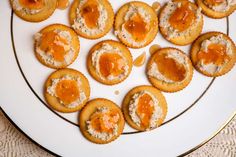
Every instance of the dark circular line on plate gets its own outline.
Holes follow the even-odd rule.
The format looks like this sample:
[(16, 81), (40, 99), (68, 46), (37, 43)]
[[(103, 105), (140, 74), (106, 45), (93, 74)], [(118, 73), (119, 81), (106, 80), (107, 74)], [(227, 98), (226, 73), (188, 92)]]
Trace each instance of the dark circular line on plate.
[(190, 106), (180, 113), (174, 117), (167, 121), (161, 124), (160, 126), (164, 125), (170, 122), (183, 114), (188, 110), (194, 106), (206, 93), (209, 89), (216, 79), (215, 76), (211, 81), (207, 88), (205, 90), (199, 97), (199, 98), (194, 101)]
[[(204, 91), (198, 98), (198, 99), (195, 100), (190, 106), (180, 113), (167, 121), (163, 123), (158, 127), (160, 127), (170, 122), (184, 114), (186, 112), (194, 106), (206, 93), (209, 89), (216, 79), (216, 77), (214, 77), (211, 81), (209, 85), (208, 86)], [(226, 21), (226, 27), (227, 25), (226, 30), (226, 34), (229, 35), (229, 19), (227, 16)], [(121, 133), (124, 135), (134, 134), (138, 133), (142, 133), (144, 131), (134, 131), (136, 132), (131, 132)]]
[[(79, 125), (65, 118), (56, 112), (45, 103), (38, 95), (34, 90), (32, 86), (31, 86), (24, 73), (19, 62), (16, 51), (13, 32), (13, 22), (14, 14), (12, 10), (11, 17), (11, 35), (12, 45), (14, 53), (15, 58), (17, 63), (17, 65), (26, 83), (32, 92), (43, 105), (44, 103), (44, 107), (45, 106), (52, 112), (62, 119), (71, 124), (77, 127), (79, 127)], [(214, 77), (208, 86), (204, 91), (198, 98), (198, 99), (193, 102), (190, 106), (180, 113), (169, 120), (163, 123), (160, 127), (174, 120), (179, 117), (186, 112), (196, 104), (205, 94), (214, 82), (215, 80), (215, 78)], [(144, 131), (134, 131), (132, 132), (125, 132), (121, 134), (123, 135), (127, 135), (141, 133)], [(228, 31), (228, 26), (227, 28), (227, 33)]]
[(229, 37), (229, 19), (228, 15), (226, 19), (227, 27), (226, 32)]
[[(18, 127), (4, 111), (0, 106), (0, 109), (8, 120), (14, 125), (17, 130), (18, 130), (29, 139), (35, 144), (52, 155), (56, 156), (60, 156), (59, 155), (55, 153), (44, 147), (38, 143), (34, 140)], [(15, 58), (17, 62), (18, 67), (20, 67), (19, 64), (19, 60), (18, 62), (17, 57), (15, 51), (15, 47), (13, 37), (13, 11), (12, 9), (11, 16), (11, 21), (10, 25), (11, 29), (11, 38), (13, 49), (15, 56)], [(183, 154), (179, 155), (180, 156), (186, 155), (189, 154), (195, 150), (203, 146), (204, 144), (198, 147), (196, 147), (191, 150), (190, 150)], [(227, 16), (226, 20), (227, 24), (227, 35), (229, 35), (229, 19)], [(125, 135), (130, 134), (139, 133), (139, 131), (135, 131), (137, 132), (122, 133)], [(77, 124), (73, 124), (75, 123), (68, 121), (66, 118), (65, 120), (72, 124), (77, 126)], [(46, 105), (47, 107), (48, 108), (54, 113), (60, 117), (60, 115), (59, 115), (53, 111)], [(21, 74), (23, 74), (23, 72), (21, 68), (20, 69)], [(214, 78), (211, 83), (212, 84), (214, 82), (215, 78)], [(164, 123), (167, 124), (165, 123), (170, 122), (170, 120), (168, 120), (168, 121)], [(210, 142), (209, 141), (209, 140), (205, 142), (204, 143)], [(26, 79), (25, 76), (24, 77), (23, 75), (24, 79)], [(44, 101), (43, 104), (45, 105)], [(29, 83), (26, 84), (29, 85)], [(184, 113), (183, 111), (182, 115)], [(63, 117), (62, 117), (63, 119), (65, 118)], [(208, 89), (210, 88), (209, 86)], [(31, 87), (30, 89), (32, 90)], [(205, 93), (207, 92), (206, 90)]]
[(18, 125), (15, 124), (15, 123), (7, 114), (1, 107), (0, 105), (0, 110), (3, 114), (5, 117), (6, 118), (7, 118), (12, 125), (22, 134), (26, 137), (37, 146), (49, 153), (54, 156), (56, 156), (61, 157), (61, 156), (57, 154), (54, 152), (53, 152), (45, 147), (41, 145), (34, 140), (22, 130), (21, 129)]
[[(212, 139), (221, 131), (225, 128), (228, 123), (227, 123), (220, 129), (222, 130), (218, 130), (218, 133), (213, 136), (200, 144), (201, 145), (198, 145), (191, 149), (177, 156), (178, 157), (183, 157), (187, 155), (200, 148), (207, 143)], [(227, 15), (226, 20), (227, 28), (226, 29), (226, 33), (229, 37), (229, 18)]]
[[(189, 110), (190, 109), (203, 97), (214, 82), (216, 78), (213, 78), (210, 83), (204, 91), (198, 98), (198, 99), (195, 100), (190, 106), (180, 113), (167, 121), (163, 123), (158, 127), (160, 127), (170, 122), (179, 117)], [(144, 131), (137, 131), (135, 132), (131, 132), (124, 133), (122, 134), (127, 135), (137, 133), (141, 133)]]

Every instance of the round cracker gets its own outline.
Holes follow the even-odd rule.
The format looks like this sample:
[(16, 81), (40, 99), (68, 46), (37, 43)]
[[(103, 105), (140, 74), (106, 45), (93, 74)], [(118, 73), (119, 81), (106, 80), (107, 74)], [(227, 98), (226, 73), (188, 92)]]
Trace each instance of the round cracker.
[[(151, 84), (157, 88), (162, 91), (169, 92), (176, 92), (182, 90), (186, 87), (187, 87), (190, 82), (191, 82), (193, 75), (193, 67), (191, 61), (187, 55), (182, 51), (176, 48), (173, 48), (169, 47), (167, 48), (162, 48), (158, 50), (153, 54), (148, 62), (146, 71), (148, 79), (151, 83)], [(180, 52), (180, 56), (181, 54), (186, 60), (188, 65), (187, 65), (189, 69), (187, 70), (186, 68), (187, 76), (184, 80), (180, 82), (168, 83), (162, 80), (160, 80), (152, 76), (149, 76), (148, 74), (149, 68), (150, 70), (152, 63), (153, 65), (154, 60), (158, 54), (159, 53), (164, 53), (162, 54), (168, 53), (172, 50)]]
[(151, 24), (151, 28), (147, 35), (145, 39), (147, 41), (143, 44), (145, 45), (139, 45), (141, 46), (134, 45), (130, 42), (125, 39), (120, 33), (117, 34), (117, 36), (122, 43), (129, 47), (134, 48), (141, 48), (146, 46), (150, 44), (155, 38), (158, 32), (158, 19), (156, 14), (152, 7), (150, 6), (146, 3), (138, 1), (132, 1), (134, 2), (130, 2), (123, 5), (118, 11), (115, 18), (115, 22), (114, 26), (115, 32), (119, 32), (120, 28), (121, 30), (121, 26), (125, 23), (124, 18), (128, 11), (131, 4), (132, 5), (137, 7), (141, 7), (145, 9), (144, 10), (148, 12), (151, 17), (151, 22), (148, 24)]
[[(206, 76), (211, 77), (216, 77), (221, 76), (227, 73), (234, 67), (236, 60), (236, 48), (235, 44), (230, 37), (223, 33), (219, 32), (210, 32), (203, 34), (193, 43), (190, 51), (192, 63), (196, 70)], [(198, 62), (197, 54), (200, 50), (201, 46), (201, 43), (205, 40), (211, 38), (212, 36), (216, 36), (219, 35), (222, 34), (224, 39), (231, 42), (232, 47), (231, 47), (233, 51), (233, 56), (230, 61), (226, 64), (220, 72), (217, 72), (213, 74), (207, 73), (207, 72), (202, 70), (197, 66)]]
[[(90, 74), (94, 79), (103, 84), (108, 85), (114, 85), (123, 82), (130, 74), (132, 70), (133, 65), (133, 61), (132, 56), (128, 48), (119, 42), (111, 40), (104, 40), (106, 41), (102, 41), (93, 46), (90, 51), (87, 58), (87, 67)], [(128, 73), (126, 76), (119, 80), (113, 80), (103, 79), (97, 74), (96, 69), (93, 65), (92, 62), (92, 54), (97, 50), (101, 48), (104, 43), (107, 43), (115, 47), (120, 49), (123, 55), (127, 60), (128, 66), (129, 66)]]
[(230, 7), (229, 10), (223, 12), (215, 11), (207, 6), (203, 1), (204, 0), (196, 0), (197, 5), (202, 8), (202, 11), (206, 16), (217, 19), (226, 17), (233, 13), (234, 11), (235, 9), (236, 11), (236, 4)]
[[(94, 143), (101, 144), (106, 144), (111, 142), (115, 140), (120, 136), (123, 131), (125, 122), (120, 108), (113, 102), (107, 99), (102, 98), (98, 98), (88, 102), (84, 108), (82, 110), (79, 116), (79, 119), (80, 129), (85, 138)], [(98, 138), (93, 137), (87, 130), (86, 120), (87, 121), (88, 121), (93, 113), (96, 112), (99, 107), (106, 107), (109, 109), (113, 109), (117, 111), (120, 117), (118, 123), (118, 131), (117, 135), (112, 137), (110, 140), (106, 141), (102, 140)]]
[[(75, 30), (78, 35), (85, 38), (90, 39), (96, 39), (100, 38), (104, 36), (110, 31), (113, 26), (114, 20), (114, 12), (112, 6), (108, 0), (99, 0), (98, 2), (102, 5), (103, 5), (105, 9), (107, 12), (108, 17), (106, 21), (105, 20), (106, 25), (104, 31), (99, 34), (93, 35), (88, 35), (83, 32), (81, 31), (83, 30), (75, 29)], [(71, 6), (69, 14), (69, 21), (72, 26), (74, 23), (75, 18), (76, 20), (77, 14), (76, 16), (77, 9), (79, 5), (80, 1), (78, 0), (74, 0), (74, 1)]]
[[(195, 27), (191, 26), (187, 29), (191, 29), (190, 30), (181, 36), (179, 36), (172, 38), (168, 38), (168, 31), (163, 27), (159, 26), (160, 31), (163, 37), (170, 42), (176, 45), (178, 45), (182, 46), (187, 45), (191, 43), (201, 34), (203, 28), (204, 20), (203, 22), (203, 17), (201, 14), (201, 19), (197, 25)], [(162, 19), (164, 15), (164, 11), (167, 6), (167, 3), (166, 5), (162, 7), (160, 12), (159, 17), (160, 21)], [(190, 6), (196, 10), (199, 8), (193, 3), (191, 2), (189, 2)], [(180, 3), (187, 1), (185, 0), (175, 0), (172, 2), (182, 2)], [(189, 32), (191, 33), (188, 33)]]
[[(44, 96), (47, 102), (51, 108), (57, 111), (64, 113), (69, 113), (79, 111), (85, 105), (88, 100), (90, 96), (90, 87), (88, 79), (80, 72), (76, 70), (67, 68), (68, 69), (61, 69), (54, 72), (50, 75), (45, 83), (44, 88)], [(47, 88), (52, 85), (52, 79), (57, 79), (67, 75), (69, 75), (75, 77), (80, 78), (81, 84), (81, 85), (79, 88), (84, 92), (86, 96), (86, 100), (81, 104), (74, 108), (69, 108), (61, 104), (57, 97), (51, 95), (47, 92)]]
[(75, 51), (75, 53), (73, 57), (73, 58), (69, 64), (64, 64), (60, 66), (58, 66), (51, 64), (47, 63), (36, 51), (36, 47), (37, 43), (35, 40), (34, 48), (35, 54), (38, 60), (44, 65), (51, 68), (57, 69), (61, 68), (65, 68), (74, 62), (77, 57), (78, 57), (80, 48), (80, 44), (79, 39), (77, 35), (74, 31), (74, 30), (70, 28), (67, 26), (60, 24), (54, 24), (47, 26), (40, 31), (39, 33), (41, 33), (41, 34), (46, 32), (51, 31), (58, 29), (64, 31), (68, 31), (70, 34), (72, 38), (72, 46)]
[[(159, 105), (162, 109), (163, 114), (162, 118), (158, 119), (157, 123), (157, 127), (161, 125), (165, 119), (166, 115), (167, 115), (167, 111), (168, 109), (166, 100), (162, 93), (157, 89), (155, 87), (144, 85), (140, 86), (138, 86), (134, 88), (128, 92), (123, 100), (122, 105), (122, 110), (124, 114), (125, 119), (130, 126), (135, 129), (141, 131), (146, 131), (146, 128), (142, 127), (144, 126), (139, 126), (135, 123), (133, 121), (129, 113), (129, 105), (133, 95), (142, 91), (147, 91), (154, 95), (157, 99), (159, 101)], [(155, 129), (154, 127), (153, 129)]]
[(29, 22), (39, 22), (43, 21), (47, 19), (52, 15), (55, 10), (57, 6), (57, 0), (45, 0), (45, 7), (39, 12), (35, 14), (27, 14), (24, 10), (20, 9), (22, 10), (17, 10), (15, 6), (14, 4), (13, 6), (13, 1), (15, 0), (10, 0), (10, 3), (13, 10), (16, 15), (22, 19)]

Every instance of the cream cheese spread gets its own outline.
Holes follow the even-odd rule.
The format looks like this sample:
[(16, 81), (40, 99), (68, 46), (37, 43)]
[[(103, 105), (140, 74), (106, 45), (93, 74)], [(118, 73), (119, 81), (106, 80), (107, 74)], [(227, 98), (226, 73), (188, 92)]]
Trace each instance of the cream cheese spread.
[[(63, 80), (75, 80), (77, 83), (78, 87), (82, 86), (82, 82), (81, 82), (80, 78), (75, 78), (68, 75), (66, 75), (61, 78), (53, 79), (51, 81), (51, 87), (50, 85), (47, 89), (47, 93), (50, 94), (50, 95), (58, 98), (57, 94), (56, 93), (56, 88), (59, 82)], [(68, 105), (65, 105), (63, 101), (59, 100), (59, 102), (63, 105), (68, 108), (75, 108), (83, 103), (87, 98), (84, 91), (80, 88), (79, 89), (79, 98), (73, 102)]]
[[(158, 69), (158, 64), (154, 62), (151, 65), (150, 69), (148, 71), (148, 75), (153, 77), (159, 80), (163, 81), (167, 83), (180, 83), (184, 81), (185, 79), (180, 82), (176, 82), (172, 80), (165, 77)], [(190, 70), (190, 67), (186, 58), (186, 57), (181, 54), (180, 53), (179, 51), (175, 50), (176, 51), (170, 50), (172, 51), (169, 51), (167, 56), (165, 57), (170, 58), (172, 58), (173, 59), (180, 64), (184, 66), (187, 71)], [(186, 75), (185, 78), (189, 77), (188, 76), (188, 72), (186, 72), (185, 75)]]
[[(218, 44), (225, 45), (226, 47), (226, 52), (228, 56), (234, 55), (233, 54), (232, 46), (231, 42), (224, 38), (222, 34), (216, 36), (214, 36), (209, 39), (204, 40), (201, 44), (200, 52), (201, 51), (207, 52), (208, 50), (208, 46), (211, 44)], [(224, 66), (227, 62), (227, 59), (224, 64), (219, 66), (213, 63), (206, 64), (205, 65), (203, 60), (200, 60), (197, 65), (202, 71), (205, 71), (211, 74), (213, 74), (217, 72), (220, 72)]]
[(37, 44), (36, 45), (36, 53), (38, 53), (44, 61), (48, 64), (56, 66), (61, 66), (66, 64), (66, 65), (70, 64), (73, 58), (74, 58), (75, 52), (74, 48), (72, 46), (72, 37), (70, 33), (71, 32), (66, 31), (62, 31), (57, 29), (53, 31), (58, 34), (61, 38), (66, 39), (66, 40), (69, 44), (70, 45), (65, 45), (64, 43), (56, 41), (54, 43), (58, 45), (63, 46), (65, 51), (69, 51), (65, 54), (64, 58), (64, 62), (60, 62), (55, 60), (52, 55), (51, 53), (46, 52), (42, 50), (41, 49), (40, 47), (42, 34), (40, 33), (36, 33), (34, 37)]
[(192, 29), (196, 27), (202, 19), (201, 8), (195, 9), (190, 5), (189, 6), (191, 10), (195, 13), (196, 19), (191, 25), (190, 27), (185, 30), (181, 32), (180, 32), (174, 28), (173, 28), (169, 22), (169, 19), (174, 12), (177, 8), (181, 7), (181, 2), (175, 2), (169, 1), (166, 6), (164, 10), (162, 11), (162, 15), (163, 15), (160, 19), (160, 26), (164, 28), (164, 29), (167, 33), (167, 38), (170, 39), (175, 38), (180, 36), (184, 36), (192, 33)]
[[(124, 56), (119, 48), (115, 47), (114, 47), (111, 45), (107, 43), (104, 43), (101, 48), (93, 52), (92, 57), (92, 64), (95, 68), (96, 69), (96, 73), (100, 76), (101, 79), (106, 80), (120, 80), (127, 76), (129, 71), (129, 67), (127, 63), (127, 59)], [(113, 76), (112, 74), (110, 75), (106, 78), (102, 75), (100, 71), (100, 67), (99, 63), (100, 57), (105, 53), (115, 53), (120, 55), (125, 62), (124, 72), (117, 76)]]
[[(113, 137), (118, 135), (118, 124), (114, 124), (112, 133), (100, 132), (95, 130), (91, 124), (91, 121), (87, 120), (89, 121), (86, 121), (87, 126), (87, 130), (90, 135), (96, 138), (100, 139), (104, 141), (108, 141)], [(99, 108), (98, 108), (96, 112), (100, 113), (104, 113), (104, 114), (110, 111), (109, 110), (107, 107), (101, 107)], [(118, 112), (115, 118), (118, 120), (120, 118)], [(105, 119), (110, 117), (103, 116), (103, 120), (105, 121), (107, 120)]]
[(82, 8), (85, 3), (86, 5), (87, 0), (80, 0), (80, 4), (79, 4), (77, 9), (76, 12), (77, 17), (76, 18), (74, 21), (74, 24), (72, 26), (75, 30), (79, 30), (84, 33), (91, 36), (92, 35), (96, 35), (101, 33), (105, 30), (106, 24), (107, 19), (108, 21), (108, 15), (107, 11), (103, 5), (99, 3), (98, 4), (99, 17), (98, 20), (98, 27), (93, 29), (89, 28), (86, 24), (85, 19), (82, 17), (81, 12), (81, 8)]
[(140, 127), (141, 126), (141, 122), (140, 118), (137, 114), (136, 112), (138, 107), (139, 99), (139, 98), (145, 94), (148, 94), (152, 99), (154, 107), (154, 110), (151, 117), (150, 122), (149, 128), (147, 128), (147, 130), (152, 129), (157, 127), (157, 123), (158, 119), (159, 119), (163, 116), (163, 112), (160, 106), (159, 107), (159, 102), (155, 96), (151, 93), (147, 91), (142, 91), (133, 95), (131, 101), (130, 99), (129, 110), (129, 114), (131, 118), (136, 125)]
[(41, 10), (42, 12), (43, 7), (42, 9), (32, 9), (26, 8), (22, 6), (21, 5), (19, 1), (20, 0), (11, 0), (13, 5), (13, 8), (17, 10), (18, 11), (22, 11), (26, 14), (30, 14), (33, 15), (39, 13)]
[(149, 31), (149, 24), (151, 21), (151, 16), (145, 9), (141, 7), (137, 7), (133, 5), (130, 5), (129, 9), (124, 18), (124, 24), (122, 24), (121, 29), (116, 31), (115, 32), (116, 37), (118, 35), (119, 35), (123, 38), (127, 40), (126, 41), (134, 46), (139, 46), (137, 47), (145, 45), (147, 41), (146, 40), (139, 42), (135, 41), (131, 34), (127, 31), (125, 27), (125, 23), (130, 20), (130, 18), (136, 14), (139, 14), (144, 21), (147, 25), (146, 26)]

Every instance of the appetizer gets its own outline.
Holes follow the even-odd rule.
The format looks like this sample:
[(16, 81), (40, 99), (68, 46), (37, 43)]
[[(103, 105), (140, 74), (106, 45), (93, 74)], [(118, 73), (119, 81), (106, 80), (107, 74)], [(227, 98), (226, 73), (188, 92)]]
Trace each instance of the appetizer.
[(172, 43), (178, 45), (187, 45), (191, 43), (201, 34), (203, 26), (203, 17), (201, 13), (201, 9), (197, 7), (194, 3), (190, 2), (187, 0), (172, 0), (174, 1), (169, 1), (161, 10), (159, 16), (160, 21), (159, 22), (160, 31), (164, 38), (171, 42)]
[(235, 43), (226, 35), (222, 33), (218, 32), (209, 32), (200, 36), (193, 44), (191, 50), (191, 59), (194, 66), (199, 72), (207, 76), (211, 77), (215, 77), (223, 75), (229, 72), (233, 67), (235, 63), (236, 59), (236, 50)]
[(120, 43), (116, 41), (108, 40), (100, 42), (99, 43), (92, 47), (92, 48), (89, 53), (87, 60), (87, 67), (89, 72), (94, 79), (101, 83), (108, 85), (112, 85), (120, 83), (126, 79), (129, 75), (132, 69), (132, 56), (130, 52), (127, 47)]
[(113, 9), (108, 0), (74, 0), (74, 1), (71, 7), (69, 17), (70, 23), (75, 31), (82, 37), (89, 39), (97, 39), (102, 37), (108, 33), (111, 29), (113, 25), (114, 21), (114, 14)]
[(40, 22), (45, 20), (51, 16), (55, 10), (57, 6), (57, 0), (10, 0), (10, 3), (13, 10), (16, 15), (22, 19), (29, 22)]
[(119, 137), (123, 131), (125, 122), (120, 108), (113, 102), (109, 100), (101, 98), (100, 98), (89, 101), (86, 105), (82, 110), (79, 116), (79, 119), (80, 129), (85, 138), (86, 138), (92, 142), (99, 144), (105, 144), (109, 143), (113, 141)]
[(73, 63), (77, 57), (79, 52), (80, 46), (79, 40), (77, 34), (70, 28), (64, 25), (60, 24), (53, 24), (44, 28), (39, 32), (35, 34), (35, 54), (38, 60), (44, 65), (48, 67), (57, 69), (60, 68), (64, 68)]
[(124, 114), (126, 120), (131, 127), (135, 129), (140, 131), (144, 131), (151, 130), (156, 128), (162, 124), (166, 116), (167, 112), (167, 104), (165, 98), (160, 91), (155, 88), (151, 86), (139, 86), (134, 88), (130, 91), (128, 93), (125, 97), (122, 104), (122, 110)]
[(180, 50), (175, 48), (162, 48), (158, 50), (151, 56), (151, 57), (148, 63), (147, 68), (147, 74), (148, 78), (152, 85), (161, 90), (167, 92), (176, 92), (183, 89), (189, 84), (192, 79), (193, 73), (193, 67), (190, 60), (187, 55), (183, 54), (185, 53)]
[(120, 41), (129, 47), (134, 48), (141, 48), (146, 46), (153, 41), (156, 36), (158, 32), (158, 19), (156, 14), (152, 7), (147, 4), (143, 2), (140, 2), (135, 1), (127, 3), (120, 8), (116, 15), (114, 28), (115, 30), (115, 34), (119, 39)]
[(196, 0), (198, 6), (202, 8), (202, 12), (206, 15), (212, 18), (223, 18), (228, 16), (233, 13), (236, 8), (236, 0)]
[(68, 69), (61, 69), (54, 72), (50, 75), (45, 83), (44, 95), (46, 100), (50, 107), (60, 112), (67, 113), (79, 111), (86, 103), (88, 101), (90, 94), (90, 86), (88, 81), (86, 77), (80, 72), (76, 70), (66, 68)]

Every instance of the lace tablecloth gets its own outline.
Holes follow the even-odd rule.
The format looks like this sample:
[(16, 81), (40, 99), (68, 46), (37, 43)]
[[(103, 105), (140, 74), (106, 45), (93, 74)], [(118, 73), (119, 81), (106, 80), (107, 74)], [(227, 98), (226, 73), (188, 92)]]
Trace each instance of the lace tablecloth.
[[(8, 121), (6, 117), (5, 118), (3, 114), (0, 110), (0, 157), (42, 157), (53, 157), (52, 155), (43, 150), (39, 147), (33, 143), (26, 137), (21, 133)], [(211, 140), (204, 145), (187, 156), (190, 157), (236, 157), (236, 116), (220, 133)]]

